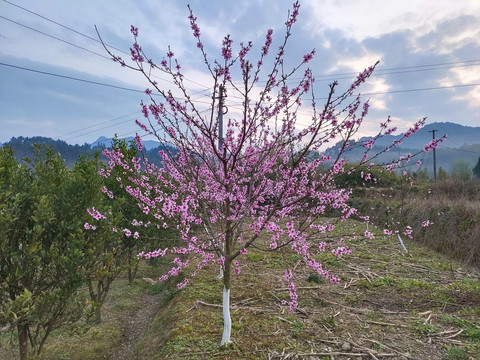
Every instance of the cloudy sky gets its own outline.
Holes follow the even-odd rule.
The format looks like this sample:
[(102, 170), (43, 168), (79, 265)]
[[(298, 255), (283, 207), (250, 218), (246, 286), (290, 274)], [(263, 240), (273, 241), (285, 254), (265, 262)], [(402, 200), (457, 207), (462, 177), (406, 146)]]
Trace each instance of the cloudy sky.
[[(94, 25), (98, 28), (105, 42), (126, 59), (132, 41), (130, 24), (140, 28), (140, 43), (149, 56), (160, 61), (170, 46), (182, 65), (188, 89), (202, 105), (207, 106), (212, 83), (204, 70), (188, 22), (188, 2), (197, 17), (207, 51), (212, 60), (219, 56), (223, 35), (230, 34), (236, 45), (250, 40), (260, 49), (269, 28), (274, 29), (274, 46), (282, 40), (285, 20), (292, 3), (281, 0), (204, 1), (130, 0), (103, 1), (93, 0), (73, 1), (53, 0), (0, 0), (0, 142), (5, 142), (14, 136), (46, 136), (74, 143), (94, 142), (99, 136), (132, 136), (139, 130), (133, 121), (142, 117), (139, 106), (146, 85), (139, 75), (113, 63), (97, 41)], [(480, 0), (302, 0), (299, 19), (287, 50), (292, 64), (312, 49), (316, 49), (316, 57), (310, 65), (317, 79), (315, 90), (317, 99), (326, 96), (329, 83), (337, 79), (341, 86), (348, 86), (355, 74), (379, 60), (377, 72), (360, 91), (371, 100), (372, 109), (361, 135), (373, 134), (380, 122), (390, 114), (401, 130), (422, 117), (427, 117), (427, 122), (454, 122), (469, 126), (480, 126)], [(159, 72), (158, 83), (166, 89), (172, 84)], [(235, 98), (231, 97), (231, 107), (235, 107)]]

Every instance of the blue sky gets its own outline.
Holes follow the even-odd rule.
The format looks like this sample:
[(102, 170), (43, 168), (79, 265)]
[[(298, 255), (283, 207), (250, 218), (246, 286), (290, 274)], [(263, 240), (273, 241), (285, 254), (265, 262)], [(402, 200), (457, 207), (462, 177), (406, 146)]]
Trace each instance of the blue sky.
[[(14, 136), (46, 136), (72, 143), (91, 143), (101, 136), (131, 136), (140, 131), (133, 122), (141, 117), (139, 102), (146, 99), (142, 92), (147, 86), (139, 74), (122, 68), (111, 61), (99, 43), (90, 38), (96, 38), (94, 24), (98, 27), (105, 42), (120, 50), (128, 52), (132, 41), (130, 30), (132, 24), (139, 28), (142, 47), (151, 57), (160, 61), (170, 46), (181, 63), (187, 80), (186, 84), (201, 106), (207, 106), (212, 82), (205, 71), (189, 26), (187, 3), (191, 4), (198, 21), (207, 50), (212, 59), (219, 56), (223, 35), (230, 34), (236, 45), (251, 40), (259, 50), (270, 27), (274, 30), (274, 45), (278, 45), (283, 35), (284, 24), (291, 2), (275, 0), (239, 1), (172, 1), (160, 0), (126, 1), (0, 0), (0, 142), (5, 142)], [(480, 126), (480, 0), (403, 0), (322, 0), (303, 0), (301, 4), (299, 20), (294, 29), (288, 49), (291, 64), (315, 47), (317, 54), (310, 66), (317, 77), (315, 94), (319, 99), (327, 94), (329, 83), (338, 78), (341, 86), (348, 86), (355, 74), (380, 59), (377, 73), (360, 89), (372, 103), (371, 111), (360, 135), (372, 135), (389, 114), (401, 130), (422, 117), (427, 117), (427, 122), (454, 122), (469, 126)], [(160, 85), (166, 89), (172, 85), (158, 73)], [(230, 97), (230, 107), (235, 110), (235, 97)]]

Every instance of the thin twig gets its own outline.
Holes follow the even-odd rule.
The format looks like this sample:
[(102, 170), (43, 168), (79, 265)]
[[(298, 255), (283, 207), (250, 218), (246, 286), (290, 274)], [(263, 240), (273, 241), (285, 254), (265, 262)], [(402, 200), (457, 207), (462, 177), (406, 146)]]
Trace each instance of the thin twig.
[(369, 320), (365, 320), (365, 322), (373, 324), (386, 326), (403, 327), (408, 327), (407, 325), (403, 324), (389, 323), (385, 322), (381, 322)]

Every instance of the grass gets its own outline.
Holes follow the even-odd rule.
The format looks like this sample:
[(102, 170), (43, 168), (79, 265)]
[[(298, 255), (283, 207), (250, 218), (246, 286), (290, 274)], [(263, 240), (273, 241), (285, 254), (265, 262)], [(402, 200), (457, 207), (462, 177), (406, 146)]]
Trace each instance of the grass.
[[(112, 359), (262, 359), (309, 358), (299, 355), (313, 352), (318, 354), (317, 359), (329, 359), (328, 353), (362, 353), (369, 359), (368, 351), (379, 358), (399, 358), (403, 354), (418, 359), (480, 359), (480, 278), (477, 271), (411, 241), (405, 241), (409, 252), (403, 254), (396, 239), (385, 237), (371, 225), (369, 230), (376, 232), (375, 240), (361, 237), (366, 225), (353, 221), (337, 224), (336, 230), (354, 251), (351, 255), (339, 259), (326, 252), (317, 255), (327, 268), (343, 280), (335, 286), (309, 269), (303, 268), (299, 258), (283, 252), (265, 253), (252, 249), (240, 260), (241, 274), (232, 278), (232, 346), (222, 348), (218, 346), (222, 331), (222, 283), (217, 280), (218, 268), (212, 266), (201, 272), (181, 291), (176, 290), (175, 284), (180, 278), (174, 280), (170, 283), (150, 285), (138, 279), (130, 286), (123, 277), (114, 283), (104, 311), (104, 322), (99, 325), (83, 323), (74, 332), (60, 331), (53, 334), (47, 343), (43, 359)], [(289, 299), (283, 275), (287, 267), (296, 267), (294, 278), (299, 298), (299, 310), (291, 315), (281, 301)], [(0, 333), (0, 359), (15, 359), (9, 340), (10, 333)], [(160, 269), (143, 264), (139, 276), (155, 278), (159, 275)], [(143, 323), (136, 335), (131, 333), (131, 322), (140, 317)], [(129, 357), (121, 357), (127, 340), (131, 336)], [(334, 355), (337, 360), (349, 359), (348, 355)], [(144, 313), (144, 307), (152, 310), (147, 317)]]

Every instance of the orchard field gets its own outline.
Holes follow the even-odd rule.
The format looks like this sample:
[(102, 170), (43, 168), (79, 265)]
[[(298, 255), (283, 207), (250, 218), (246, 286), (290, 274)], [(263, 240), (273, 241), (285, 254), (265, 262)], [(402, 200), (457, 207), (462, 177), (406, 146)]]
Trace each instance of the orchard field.
[[(39, 359), (335, 359), (480, 359), (480, 275), (478, 271), (479, 185), (477, 181), (461, 182), (452, 178), (434, 185), (428, 182), (420, 183), (415, 187), (403, 187), (399, 176), (393, 192), (366, 184), (355, 185), (351, 201), (360, 209), (372, 209), (369, 222), (354, 220), (336, 223), (336, 228), (328, 237), (343, 239), (353, 253), (338, 258), (329, 252), (318, 253), (317, 258), (340, 278), (340, 283), (333, 284), (307, 269), (301, 269), (294, 274), (299, 306), (292, 314), (282, 302), (290, 298), (284, 275), (287, 264), (301, 264), (301, 258), (297, 255), (281, 251), (274, 253), (261, 251), (262, 244), (268, 245), (267, 236), (245, 255), (249, 259), (233, 279), (232, 304), (232, 343), (227, 347), (219, 347), (222, 324), (222, 282), (216, 278), (218, 266), (210, 266), (181, 291), (175, 285), (182, 280), (183, 273), (164, 282), (156, 281), (171, 265), (172, 256), (142, 262), (134, 280), (130, 281), (125, 263), (113, 282), (103, 305), (101, 322), (96, 321), (90, 304), (85, 308), (82, 316), (53, 330), (46, 340)], [(413, 228), (412, 239), (402, 235), (406, 251), (395, 236), (384, 236), (382, 222), (394, 212), (403, 216), (406, 223), (417, 224), (428, 218), (432, 226)], [(18, 359), (17, 329), (4, 324), (0, 336), (0, 359)], [(87, 282), (78, 288), (77, 297), (89, 302)], [(367, 229), (375, 235), (367, 239), (364, 234)], [(336, 221), (334, 215), (324, 221)], [(173, 235), (169, 242), (176, 243)]]

